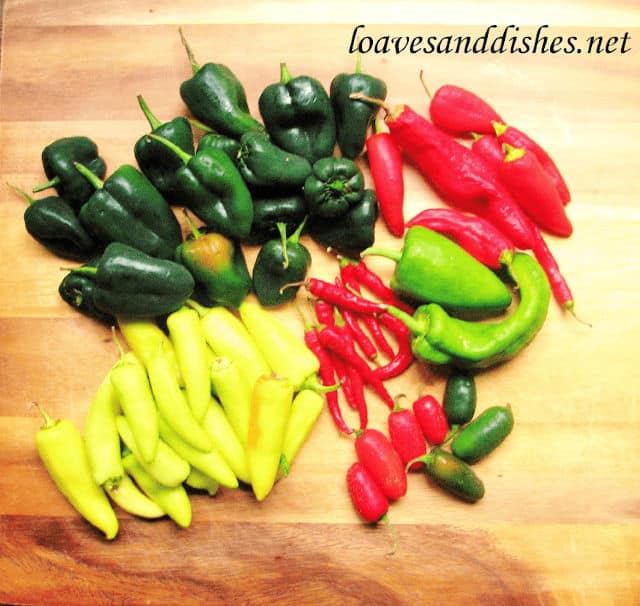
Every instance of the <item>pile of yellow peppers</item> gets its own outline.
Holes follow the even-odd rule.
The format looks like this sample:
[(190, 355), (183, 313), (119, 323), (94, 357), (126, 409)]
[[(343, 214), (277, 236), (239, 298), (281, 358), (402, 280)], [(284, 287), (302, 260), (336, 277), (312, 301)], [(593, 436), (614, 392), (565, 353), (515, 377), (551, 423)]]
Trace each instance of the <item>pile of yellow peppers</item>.
[(45, 422), (36, 435), (37, 450), (56, 485), (79, 513), (111, 540), (118, 535), (118, 519), (113, 504), (134, 515), (146, 518), (169, 517), (182, 527), (190, 526), (192, 513), (188, 487), (215, 495), (219, 487), (236, 488), (242, 483), (250, 486), (257, 500), (262, 501), (288, 470), (317, 420), (325, 403), (317, 384), (318, 359), (278, 318), (248, 298), (235, 313), (224, 307), (204, 307), (192, 301), (167, 317), (164, 327), (149, 319), (118, 318), (118, 327), (129, 349), (120, 348), (120, 358), (110, 369), (90, 403), (84, 434), (69, 420), (54, 420), (41, 408)]

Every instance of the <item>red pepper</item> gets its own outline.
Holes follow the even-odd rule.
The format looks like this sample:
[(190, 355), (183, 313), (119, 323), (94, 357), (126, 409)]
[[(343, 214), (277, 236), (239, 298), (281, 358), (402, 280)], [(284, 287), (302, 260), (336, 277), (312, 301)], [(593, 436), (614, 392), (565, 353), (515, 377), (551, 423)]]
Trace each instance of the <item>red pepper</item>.
[(333, 366), (335, 375), (341, 385), (340, 389), (351, 408), (358, 409), (353, 396), (353, 395), (346, 366), (340, 358), (334, 355), (328, 354)]
[(499, 270), (505, 265), (509, 265), (515, 251), (515, 247), (511, 241), (491, 223), (479, 216), (464, 213), (456, 209), (442, 208), (430, 208), (419, 213), (407, 223), (407, 227), (418, 225), (429, 228), (450, 238), (454, 241), (480, 262), (494, 269)]
[(498, 120), (494, 125), (494, 130), (500, 142), (505, 143), (517, 148), (522, 148), (532, 152), (553, 181), (556, 187), (563, 204), (567, 204), (571, 199), (570, 192), (562, 175), (556, 164), (544, 148), (524, 132), (512, 126), (505, 125), (502, 120)]
[(349, 468), (346, 475), (348, 489), (354, 508), (362, 518), (368, 522), (373, 523), (380, 521), (387, 514), (389, 506), (389, 502), (387, 498), (372, 476), (361, 462), (356, 461)]
[(353, 265), (353, 272), (360, 285), (363, 286), (385, 303), (401, 309), (409, 314), (413, 314), (414, 310), (411, 306), (400, 300), (392, 289), (366, 264), (364, 260), (360, 260)]
[(356, 432), (355, 449), (359, 460), (371, 475), (386, 497), (391, 500), (397, 500), (406, 494), (407, 488), (407, 476), (400, 456), (388, 438), (380, 431), (374, 428), (369, 428), (361, 432)]
[(386, 311), (386, 305), (381, 304), (361, 297), (350, 292), (344, 288), (323, 280), (315, 278), (312, 278), (305, 282), (306, 287), (311, 294), (327, 302), (335, 305), (342, 309), (347, 309), (356, 312), (366, 314), (374, 314)]
[(412, 408), (424, 436), (429, 443), (434, 445), (438, 445), (443, 443), (448, 435), (449, 429), (448, 421), (442, 406), (432, 395), (425, 395), (414, 402)]
[(364, 388), (364, 384), (362, 378), (356, 369), (350, 365), (346, 365), (347, 383), (349, 387), (349, 394), (351, 399), (350, 404), (358, 411), (360, 428), (362, 430), (366, 429), (368, 422), (368, 412)]
[(334, 325), (335, 323), (334, 311), (333, 306), (326, 302), (321, 300), (317, 300), (314, 304), (314, 308), (315, 314), (317, 321), (320, 325)]
[(382, 218), (393, 236), (400, 237), (404, 234), (404, 217), (403, 213), (404, 201), (404, 191), (403, 162), (401, 153), (390, 134), (382, 130), (383, 122), (379, 119), (375, 119), (374, 133), (366, 139), (367, 156)]
[[(366, 358), (373, 361), (377, 356), (377, 351), (376, 347), (369, 337), (364, 331), (358, 322), (358, 318), (355, 313), (347, 309), (340, 309), (339, 311), (340, 315), (343, 320), (347, 330)], [(341, 286), (337, 278), (336, 286)]]
[(503, 162), (500, 166), (499, 174), (502, 181), (507, 187), (516, 201), (539, 227), (557, 236), (568, 237), (572, 234), (573, 229), (557, 189), (551, 178), (542, 166), (533, 153), (523, 148), (515, 148), (505, 144), (506, 155)]
[(496, 169), (501, 165), (504, 160), (505, 153), (503, 149), (502, 145), (496, 136), (492, 134), (487, 134), (483, 135), (474, 135), (474, 140), (470, 147), (471, 150), (485, 158)]
[[(425, 439), (421, 428), (415, 415), (410, 409), (401, 408), (396, 404), (393, 410), (388, 417), (388, 429), (391, 442), (393, 446), (400, 456), (402, 462), (405, 466), (411, 461), (426, 454), (427, 451)], [(417, 470), (424, 466), (424, 462), (416, 461), (408, 468), (411, 470)]]
[(375, 369), (374, 372), (381, 380), (386, 380), (399, 375), (407, 369), (413, 361), (414, 357), (411, 347), (411, 334), (406, 324), (399, 319), (387, 312), (379, 316), (380, 323), (392, 333), (395, 337), (398, 345), (398, 349), (394, 356), (384, 365)]

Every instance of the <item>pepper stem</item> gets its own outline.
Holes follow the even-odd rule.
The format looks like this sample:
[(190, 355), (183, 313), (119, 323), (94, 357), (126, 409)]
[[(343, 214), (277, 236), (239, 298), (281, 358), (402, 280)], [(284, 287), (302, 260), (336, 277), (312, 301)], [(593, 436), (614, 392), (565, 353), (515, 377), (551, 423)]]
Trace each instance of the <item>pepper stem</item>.
[(389, 531), (392, 537), (393, 541), (392, 550), (386, 554), (389, 556), (393, 556), (397, 551), (399, 545), (399, 541), (397, 533), (394, 526), (390, 522), (387, 513), (385, 513), (380, 520), (386, 527)]
[(57, 421), (51, 417), (48, 413), (42, 406), (35, 402), (31, 404), (36, 407), (42, 416), (44, 420), (44, 425), (41, 426), (41, 429), (49, 429), (57, 424)]
[(362, 67), (361, 54), (359, 50), (358, 50), (356, 54), (356, 58), (355, 73), (357, 74), (361, 74), (362, 72)]
[(434, 455), (432, 453), (428, 453), (417, 457), (408, 461), (405, 467), (405, 472), (408, 472), (413, 465), (417, 463), (422, 463), (426, 465), (433, 459)]
[(286, 223), (278, 222), (276, 225), (281, 239), (283, 260), (282, 265), (285, 270), (289, 267), (289, 261), (287, 244), (288, 244), (286, 229)]
[(207, 308), (199, 303), (192, 299), (188, 299), (185, 303), (185, 305), (192, 309), (194, 309), (198, 314), (201, 317), (205, 316), (207, 312)]
[(76, 168), (87, 180), (96, 190), (104, 188), (104, 182), (87, 167), (79, 162), (74, 162), (74, 165)]
[(175, 153), (183, 162), (186, 165), (193, 156), (184, 151), (184, 150), (174, 143), (166, 138), (153, 133), (151, 133), (146, 136), (153, 139), (158, 141), (164, 145), (169, 149)]
[(61, 268), (62, 270), (69, 271), (76, 274), (91, 276), (91, 277), (96, 276), (98, 270), (97, 267), (89, 266), (79, 266), (81, 267), (69, 268)]
[(512, 162), (517, 160), (521, 158), (526, 154), (526, 150), (522, 148), (517, 148), (505, 143), (502, 147), (505, 153), (504, 162)]
[(41, 191), (55, 187), (60, 184), (61, 180), (58, 175), (47, 182), (33, 188), (31, 193), (37, 193)]
[(367, 101), (376, 105), (380, 106), (387, 114), (392, 114), (391, 106), (382, 99), (371, 97), (361, 92), (354, 92), (349, 95), (349, 98), (354, 99)]
[(188, 42), (185, 37), (181, 27), (180, 26), (179, 31), (180, 35), (183, 46), (184, 47), (191, 65), (193, 74), (195, 74), (199, 71), (200, 67), (196, 60), (193, 52)]
[(279, 468), (281, 469), (283, 477), (285, 478), (289, 475), (290, 467), (288, 461), (285, 455), (281, 453), (279, 464)]
[(506, 124), (494, 121), (491, 122), (495, 133), (497, 137), (499, 137), (505, 133), (508, 128)]
[(433, 96), (424, 78), (424, 70), (421, 69), (419, 73), (419, 77), (423, 87), (426, 93), (430, 100), (433, 99)]
[(377, 247), (369, 247), (362, 251), (360, 254), (361, 257), (368, 256), (380, 256), (388, 258), (394, 260), (395, 262), (399, 262), (402, 256), (402, 249), (398, 250), (388, 249)]
[(206, 133), (214, 133), (215, 131), (211, 128), (200, 121), (196, 119), (192, 118), (187, 118), (188, 121), (192, 127), (195, 127), (202, 131)]
[(297, 244), (306, 224), (308, 218), (308, 214), (288, 239), (288, 243), (289, 242), (293, 244)]
[(289, 82), (292, 78), (292, 77), (287, 67), (286, 63), (282, 62), (280, 64), (280, 83), (285, 84)]
[(137, 98), (139, 105), (148, 121), (150, 126), (152, 130), (156, 130), (162, 123), (152, 112), (144, 99), (140, 93)]
[(402, 321), (407, 327), (413, 335), (422, 335), (426, 334), (428, 328), (423, 321), (418, 320), (413, 316), (394, 306), (388, 306), (387, 309), (388, 313)]
[(188, 225), (191, 231), (192, 236), (196, 239), (202, 236), (201, 232), (191, 218), (186, 208), (184, 207), (183, 212)]
[(10, 183), (6, 182), (6, 185), (10, 187), (11, 188), (25, 199), (28, 203), (28, 204), (32, 204), (36, 200), (28, 194), (28, 193), (16, 186)]
[(384, 120), (378, 117), (376, 117), (374, 121), (374, 130), (375, 134), (378, 134), (387, 132), (387, 129), (385, 128), (385, 124)]

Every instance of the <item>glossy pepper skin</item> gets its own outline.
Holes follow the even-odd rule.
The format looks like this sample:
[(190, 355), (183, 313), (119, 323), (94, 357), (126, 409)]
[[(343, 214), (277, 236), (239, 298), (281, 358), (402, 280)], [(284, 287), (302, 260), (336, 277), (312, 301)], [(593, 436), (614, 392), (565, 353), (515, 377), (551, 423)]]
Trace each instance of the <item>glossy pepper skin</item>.
[(283, 149), (304, 157), (311, 163), (321, 158), (332, 155), (336, 144), (336, 132), (335, 117), (329, 96), (321, 83), (315, 78), (304, 75), (292, 77), (285, 63), (280, 63), (280, 81), (267, 86), (260, 95), (258, 103), (260, 113), (267, 131), (275, 143)]
[(376, 194), (373, 189), (365, 189), (360, 201), (341, 216), (334, 219), (330, 218), (310, 218), (308, 230), (312, 238), (324, 246), (333, 249), (339, 253), (351, 257), (356, 257), (364, 250), (372, 246), (375, 238), (375, 226), (379, 213), (379, 206)]
[(58, 139), (46, 146), (42, 152), (42, 163), (48, 182), (33, 189), (34, 193), (53, 187), (57, 193), (77, 210), (89, 199), (93, 192), (92, 184), (80, 175), (74, 165), (76, 161), (83, 164), (100, 179), (104, 177), (106, 170), (106, 165), (103, 159), (98, 154), (98, 149), (96, 143), (86, 136), (72, 136)]
[(307, 217), (308, 213), (307, 204), (301, 191), (297, 193), (286, 193), (281, 195), (273, 194), (253, 195), (253, 220), (250, 235), (244, 240), (248, 244), (263, 244), (268, 241), (279, 236), (278, 223), (285, 224), (287, 236), (291, 235)]
[(201, 286), (207, 299), (212, 303), (237, 308), (250, 291), (252, 286), (252, 282), (243, 251), (239, 244), (224, 235), (213, 232), (202, 233), (189, 219), (192, 233), (176, 250), (175, 260), (185, 266), (193, 276), (197, 286)]
[(204, 124), (219, 133), (238, 140), (244, 132), (252, 130), (264, 130), (263, 126), (250, 114), (244, 88), (240, 81), (230, 68), (223, 64), (208, 62), (202, 65), (198, 64), (181, 30), (180, 31), (181, 38), (191, 64), (193, 76), (181, 83), (179, 91), (181, 98), (194, 116)]
[(253, 269), (253, 287), (259, 302), (264, 306), (276, 306), (291, 300), (296, 296), (297, 288), (291, 287), (281, 290), (283, 286), (304, 280), (311, 265), (311, 255), (307, 247), (300, 243), (299, 239), (305, 224), (304, 220), (291, 236), (287, 237), (285, 223), (278, 223), (280, 238), (268, 241), (261, 248), (256, 258)]
[(77, 164), (77, 170), (95, 185), (96, 190), (80, 210), (79, 217), (85, 227), (101, 244), (106, 245), (112, 242), (121, 242), (134, 247), (150, 255), (162, 258), (171, 258), (182, 239), (181, 228), (168, 203), (142, 172), (131, 165), (122, 165), (104, 181), (99, 180), (81, 164)]
[(183, 266), (173, 261), (155, 258), (126, 244), (115, 242), (107, 246), (95, 268), (84, 266), (71, 271), (79, 275), (95, 276), (95, 286), (93, 290), (93, 302), (96, 308), (111, 315), (129, 317), (154, 317), (163, 315), (179, 309), (192, 294), (195, 284), (191, 273)]
[(23, 216), (26, 231), (36, 240), (54, 254), (62, 258), (79, 261), (87, 259), (97, 248), (93, 238), (88, 234), (71, 205), (58, 196), (49, 196), (36, 200), (20, 188), (9, 185), (27, 201), (28, 205)]
[[(97, 287), (95, 276), (79, 272), (72, 270), (67, 273), (60, 283), (58, 288), (58, 292), (62, 300), (83, 314), (107, 325), (113, 325), (115, 318), (113, 314), (105, 312), (101, 309), (97, 307), (94, 301), (94, 294)], [(81, 268), (87, 267), (95, 269), (99, 260), (99, 256), (88, 261)]]
[(184, 193), (183, 203), (211, 229), (231, 238), (243, 239), (249, 234), (253, 218), (253, 208), (251, 195), (235, 164), (222, 149), (206, 148), (198, 151), (192, 155), (186, 153), (177, 146), (165, 139), (153, 134), (149, 137), (156, 139), (176, 154), (182, 161), (182, 166), (176, 170), (176, 178)]
[(202, 151), (206, 149), (218, 149), (226, 153), (226, 154), (235, 164), (240, 150), (240, 142), (237, 140), (222, 134), (211, 132), (202, 136), (198, 142), (197, 151)]
[(335, 116), (337, 141), (338, 145), (343, 156), (352, 159), (360, 155), (363, 150), (368, 128), (371, 124), (378, 110), (378, 106), (362, 99), (352, 99), (350, 95), (359, 91), (367, 96), (384, 100), (387, 94), (387, 87), (385, 82), (381, 79), (362, 72), (361, 57), (358, 53), (354, 73), (341, 73), (335, 76), (330, 85), (330, 97)]

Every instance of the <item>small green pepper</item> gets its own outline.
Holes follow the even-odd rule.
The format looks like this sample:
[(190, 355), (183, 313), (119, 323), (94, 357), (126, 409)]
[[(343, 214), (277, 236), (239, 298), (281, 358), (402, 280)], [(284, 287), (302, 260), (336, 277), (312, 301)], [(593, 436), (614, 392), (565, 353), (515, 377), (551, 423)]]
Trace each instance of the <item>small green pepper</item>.
[(312, 77), (304, 75), (292, 77), (285, 63), (280, 63), (280, 81), (269, 85), (264, 89), (258, 100), (259, 110), (268, 133), (276, 144), (283, 149), (303, 157), (312, 163), (319, 159), (333, 155), (336, 142), (335, 119), (330, 99), (321, 82)]
[(450, 426), (458, 426), (466, 424), (473, 418), (476, 409), (477, 395), (477, 391), (475, 381), (473, 376), (466, 372), (457, 370), (451, 373), (447, 380), (442, 405), (448, 422)]
[(280, 239), (269, 241), (262, 246), (256, 258), (253, 269), (253, 287), (259, 302), (264, 306), (275, 306), (294, 299), (298, 289), (294, 286), (282, 290), (283, 286), (293, 283), (303, 282), (311, 265), (311, 256), (308, 249), (298, 241), (306, 223), (303, 221), (298, 228), (291, 236), (287, 237), (285, 223), (278, 223)]
[(171, 258), (183, 238), (180, 226), (168, 203), (146, 176), (131, 165), (122, 165), (104, 181), (99, 179), (83, 165), (77, 163), (77, 170), (92, 183), (96, 190), (80, 210), (79, 217), (83, 224), (94, 237), (104, 245), (114, 242), (128, 244), (150, 255), (161, 258)]
[(42, 162), (45, 173), (49, 181), (32, 189), (33, 194), (52, 187), (57, 191), (58, 195), (67, 201), (77, 211), (90, 197), (94, 191), (91, 182), (82, 177), (73, 165), (78, 162), (84, 165), (101, 180), (104, 176), (106, 171), (105, 161), (98, 155), (98, 148), (94, 141), (85, 136), (72, 136), (58, 139), (46, 146), (42, 152)]
[(244, 240), (248, 244), (260, 245), (278, 236), (279, 232), (278, 223), (285, 223), (287, 236), (291, 235), (308, 215), (307, 205), (301, 190), (299, 192), (287, 193), (281, 195), (253, 194), (253, 220), (250, 235)]
[(453, 454), (469, 463), (474, 463), (494, 450), (501, 444), (512, 431), (514, 424), (514, 419), (511, 407), (507, 406), (494, 406), (486, 409), (475, 419), (460, 431), (452, 441), (451, 448)]

